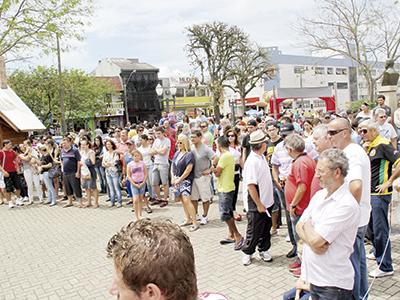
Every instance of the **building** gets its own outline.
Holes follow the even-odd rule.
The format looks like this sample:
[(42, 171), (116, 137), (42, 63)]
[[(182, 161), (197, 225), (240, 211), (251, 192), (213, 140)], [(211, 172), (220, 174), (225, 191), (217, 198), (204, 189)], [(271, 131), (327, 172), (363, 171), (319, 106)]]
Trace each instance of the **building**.
[(97, 77), (119, 77), (121, 86), (123, 91), (119, 99), (113, 99), (117, 102), (123, 103), (125, 118), (126, 121), (135, 122), (146, 120), (154, 120), (160, 118), (160, 104), (155, 89), (159, 82), (158, 75), (159, 69), (147, 63), (140, 62), (135, 58), (107, 58), (99, 61), (97, 66), (93, 73)]
[[(266, 82), (264, 88), (268, 91), (274, 88), (324, 87), (328, 86), (332, 86), (332, 94), (336, 99), (336, 109), (341, 110), (348, 108), (350, 102), (362, 99), (368, 100), (368, 93), (367, 84), (358, 67), (358, 63), (346, 58), (337, 58), (297, 55), (292, 55), (282, 54), (278, 47), (266, 47), (271, 63), (276, 66), (276, 75), (273, 79)], [(307, 109), (324, 106), (320, 100), (306, 99), (296, 105)], [(384, 71), (384, 63), (378, 61), (372, 71), (374, 76)], [(376, 87), (378, 92), (380, 86), (379, 80)]]
[(29, 108), (16, 94), (7, 84), (7, 80), (5, 70), (5, 66), (3, 57), (0, 57), (0, 145), (2, 145), (3, 140), (7, 139), (12, 141), (13, 144), (17, 144), (21, 143), (28, 138), (29, 132), (38, 131), (42, 131), (46, 129), (42, 122), (37, 117)]

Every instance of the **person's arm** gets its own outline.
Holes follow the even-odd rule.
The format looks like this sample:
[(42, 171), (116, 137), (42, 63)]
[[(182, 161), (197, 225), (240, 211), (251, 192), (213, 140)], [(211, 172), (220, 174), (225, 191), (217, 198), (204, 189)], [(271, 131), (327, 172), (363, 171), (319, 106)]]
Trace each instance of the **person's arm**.
[(272, 165), (272, 174), (273, 180), (275, 184), (278, 188), (280, 190), (282, 190), (282, 185), (280, 184), (279, 175), (279, 166), (277, 165)]
[(125, 159), (122, 159), (122, 178), (123, 180), (126, 176), (127, 172), (127, 165)]
[(359, 203), (360, 203), (362, 194), (362, 181), (357, 179), (358, 180), (352, 180), (349, 184), (349, 190), (353, 196), (357, 201)]
[(193, 168), (193, 163), (191, 163), (187, 165), (184, 172), (183, 173), (180, 177), (176, 179), (175, 184), (181, 183), (183, 181), (189, 176)]
[(395, 168), (391, 176), (387, 181), (382, 184), (377, 186), (376, 188), (376, 192), (381, 193), (383, 192), (391, 186), (392, 186), (393, 182), (400, 176), (400, 163), (397, 163)]
[(397, 151), (397, 136), (396, 138), (392, 138), (390, 139), (390, 143), (391, 143), (395, 151), (396, 149)]
[(324, 254), (327, 250), (329, 246), (329, 243), (321, 236), (315, 231), (310, 219), (306, 220), (308, 221), (300, 221), (296, 226), (296, 230), (300, 238), (310, 247), (313, 252), (319, 255), (320, 255)]
[(146, 184), (146, 183), (148, 175), (148, 170), (145, 164), (143, 164), (144, 168), (144, 179), (141, 185), (139, 186), (142, 187)]
[(307, 191), (307, 187), (305, 183), (301, 182), (300, 182), (297, 187), (295, 194), (292, 200), (290, 210), (290, 214), (293, 216), (295, 216), (295, 211), (296, 207), (299, 203), (303, 197), (306, 191)]
[(261, 201), (255, 184), (247, 184), (248, 192), (255, 203), (257, 207), (258, 212), (263, 213), (267, 212), (266, 211), (266, 208), (262, 202)]
[(75, 155), (77, 159), (77, 171), (75, 175), (76, 178), (80, 178), (81, 167), (81, 163), (80, 162), (81, 158), (79, 152), (78, 153), (77, 151)]

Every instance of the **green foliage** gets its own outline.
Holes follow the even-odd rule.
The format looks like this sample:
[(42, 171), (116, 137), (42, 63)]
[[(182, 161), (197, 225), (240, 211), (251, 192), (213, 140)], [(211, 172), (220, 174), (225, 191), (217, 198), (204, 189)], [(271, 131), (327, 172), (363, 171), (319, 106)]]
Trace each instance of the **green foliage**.
[(372, 109), (376, 106), (376, 102), (374, 101), (367, 101), (363, 99), (361, 99), (359, 100), (350, 102), (349, 109), (355, 112), (355, 111), (359, 111), (362, 104), (365, 103), (365, 102), (369, 104), (369, 108)]
[(64, 0), (60, 1), (52, 0), (3, 0), (0, 5), (0, 56), (7, 54), (16, 55), (25, 51), (29, 51), (34, 47), (38, 47), (46, 52), (51, 51), (55, 44), (55, 36), (57, 35), (65, 40), (72, 38), (75, 39), (82, 39), (82, 29), (88, 22), (89, 17), (93, 12), (93, 0)]
[[(37, 67), (36, 69), (29, 71), (15, 71), (9, 78), (9, 84), (19, 96), (42, 121), (48, 125), (50, 114), (54, 120), (61, 120), (59, 89), (59, 77), (56, 68)], [(101, 110), (109, 102), (109, 98), (114, 88), (106, 81), (99, 80), (94, 77), (87, 75), (84, 71), (75, 69), (70, 70), (64, 70), (62, 74), (62, 80), (65, 91), (65, 113), (66, 119), (88, 118), (93, 117), (95, 113)]]

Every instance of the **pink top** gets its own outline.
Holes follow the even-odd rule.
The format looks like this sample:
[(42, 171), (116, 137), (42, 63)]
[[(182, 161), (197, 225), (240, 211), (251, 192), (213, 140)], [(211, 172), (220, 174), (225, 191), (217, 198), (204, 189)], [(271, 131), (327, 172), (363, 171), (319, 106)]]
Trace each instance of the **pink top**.
[(138, 162), (132, 161), (127, 166), (128, 171), (134, 183), (141, 183), (144, 181), (145, 175), (144, 171), (145, 167), (145, 165), (143, 161)]

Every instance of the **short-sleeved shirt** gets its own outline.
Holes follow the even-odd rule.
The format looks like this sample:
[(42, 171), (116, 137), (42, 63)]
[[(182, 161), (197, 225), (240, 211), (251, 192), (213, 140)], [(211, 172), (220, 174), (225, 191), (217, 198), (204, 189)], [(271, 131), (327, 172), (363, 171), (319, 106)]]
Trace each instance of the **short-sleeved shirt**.
[[(41, 165), (44, 166), (50, 164), (48, 163), (53, 163), (53, 160), (50, 154), (45, 154), (47, 155), (42, 156), (40, 160), (41, 161)], [(42, 168), (41, 174), (43, 174), (45, 172), (50, 171), (48, 170), (52, 167), (50, 166), (51, 167)]]
[(168, 161), (171, 145), (170, 139), (169, 139), (166, 137), (165, 136), (162, 140), (157, 138), (154, 142), (152, 148), (162, 148), (166, 147), (167, 149), (165, 154), (164, 155), (158, 154), (154, 155), (154, 163), (157, 164), (161, 164), (168, 165), (169, 163), (169, 159)]
[(361, 180), (362, 184), (362, 191), (360, 204), (361, 214), (359, 227), (367, 225), (369, 221), (371, 209), (370, 198), (371, 171), (369, 158), (364, 149), (360, 145), (353, 143), (351, 143), (343, 149), (344, 152), (349, 162), (349, 169), (345, 181), (349, 184), (354, 180)]
[[(376, 191), (376, 187), (384, 183), (391, 177), (392, 173), (392, 168), (394, 164), (397, 165), (400, 160), (400, 153), (396, 152), (393, 147), (388, 140), (379, 135), (371, 142), (371, 143), (367, 151), (371, 164), (371, 191), (370, 189), (372, 195), (377, 195)], [(387, 195), (392, 194), (392, 185), (389, 188), (378, 195)]]
[(143, 161), (135, 162), (136, 161), (132, 161), (128, 163), (127, 168), (130, 175), (134, 183), (141, 183), (144, 181), (145, 175), (145, 165)]
[(81, 158), (80, 154), (78, 150), (72, 147), (67, 151), (64, 149), (61, 150), (61, 158), (63, 165), (63, 172), (66, 174), (75, 174), (77, 171), (77, 165)]
[(281, 142), (284, 140), (281, 138), (280, 137), (277, 141), (273, 142), (270, 139), (267, 144), (267, 149), (265, 155), (267, 159), (268, 164), (270, 168), (271, 169), (272, 169), (272, 165), (271, 161), (272, 155), (276, 146)]
[(4, 169), (7, 173), (17, 172), (16, 164), (15, 163), (15, 159), (17, 158), (17, 154), (12, 150), (7, 151), (3, 150), (0, 150), (0, 164)]
[(243, 199), (244, 205), (247, 211), (251, 212), (258, 211), (254, 201), (248, 199), (248, 185), (253, 184), (258, 187), (259, 195), (261, 201), (267, 209), (274, 204), (273, 191), (273, 185), (269, 168), (266, 160), (264, 156), (258, 154), (252, 151), (246, 161), (244, 165), (243, 174)]
[(215, 155), (214, 151), (204, 144), (203, 143), (198, 147), (200, 148), (197, 148), (193, 145), (191, 148), (193, 154), (195, 159), (194, 174), (194, 178), (199, 178), (202, 176), (202, 172), (210, 168), (211, 166), (211, 161), (212, 159)]
[(187, 152), (180, 155), (182, 153), (179, 151), (175, 153), (172, 163), (173, 169), (173, 174), (178, 177), (182, 176), (186, 169), (188, 165), (192, 164), (194, 166), (191, 171), (189, 175), (184, 179), (186, 180), (193, 181), (194, 177), (195, 158), (193, 153), (191, 152)]
[(385, 138), (390, 140), (391, 139), (397, 138), (397, 134), (396, 131), (393, 126), (389, 123), (385, 123), (381, 125), (380, 125), (378, 129), (380, 135)]
[(303, 245), (303, 256), (301, 270), (301, 279), (317, 286), (329, 286), (336, 287), (352, 291), (354, 282), (354, 270), (350, 260), (350, 256), (353, 251), (353, 246), (357, 231), (360, 215), (360, 209), (356, 200), (350, 192), (347, 183), (345, 183), (329, 196), (326, 189), (318, 191), (312, 199), (309, 205), (299, 221), (304, 222), (310, 219), (316, 232), (329, 243), (329, 247), (325, 253), (320, 255), (313, 252), (311, 248), (306, 244)]
[(285, 195), (287, 206), (289, 207), (295, 195), (297, 188), (300, 183), (304, 183), (306, 186), (306, 190), (303, 196), (297, 205), (295, 211), (296, 215), (301, 215), (308, 205), (310, 201), (311, 185), (315, 172), (316, 162), (310, 157), (305, 153), (303, 153), (294, 160), (292, 164), (291, 171), (286, 182), (285, 187)]
[(211, 148), (214, 142), (214, 138), (213, 134), (212, 134), (208, 131), (205, 133), (203, 133), (203, 137), (202, 142), (207, 145), (207, 146)]
[(235, 164), (233, 155), (228, 151), (222, 154), (219, 159), (217, 167), (221, 167), (222, 171), (220, 175), (217, 179), (217, 186), (218, 192), (227, 193), (228, 193), (235, 190), (234, 177), (234, 172)]

